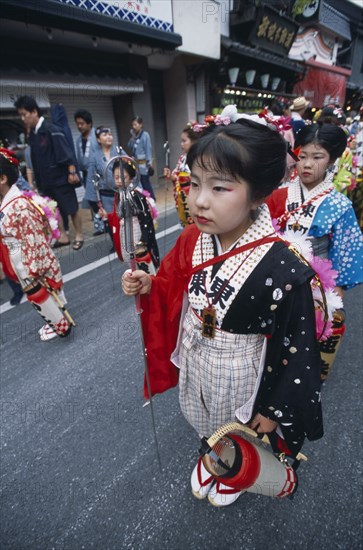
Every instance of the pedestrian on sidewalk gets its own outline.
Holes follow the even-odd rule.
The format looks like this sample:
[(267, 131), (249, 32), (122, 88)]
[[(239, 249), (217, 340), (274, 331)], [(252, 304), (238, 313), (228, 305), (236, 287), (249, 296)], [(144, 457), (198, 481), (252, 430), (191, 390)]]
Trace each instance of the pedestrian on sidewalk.
[[(190, 149), (186, 160), (191, 171), (191, 185), (188, 201), (194, 224), (185, 228), (174, 247), (164, 259), (156, 276), (151, 276), (141, 271), (126, 271), (121, 278), (124, 294), (131, 296), (141, 294), (142, 316), (151, 393), (160, 393), (179, 383), (179, 400), (183, 414), (201, 437), (208, 437), (223, 424), (238, 420), (261, 434), (267, 433), (283, 441), (286, 453), (296, 455), (306, 438), (316, 440), (323, 436), (320, 394), (320, 355), (315, 333), (315, 313), (310, 281), (315, 274), (275, 233), (264, 199), (279, 185), (286, 169), (286, 141), (259, 116), (239, 115), (232, 118), (222, 116), (206, 117), (206, 124), (202, 126), (203, 134)], [(226, 474), (226, 484), (207, 471), (200, 458), (192, 473), (191, 482), (193, 494), (200, 499), (207, 497), (214, 506), (226, 506), (236, 501), (244, 491), (229, 485), (231, 478)]]
[(75, 190), (75, 186), (80, 182), (76, 169), (76, 161), (64, 135), (60, 128), (45, 120), (37, 103), (33, 97), (24, 95), (18, 98), (14, 104), (25, 126), (30, 128), (29, 143), (31, 150), (31, 157), (37, 188), (40, 193), (48, 196), (57, 202), (62, 218), (59, 225), (60, 236), (54, 247), (56, 248), (70, 244), (69, 238), (65, 231), (63, 219), (71, 216), (75, 232), (75, 237), (72, 248), (78, 251), (83, 245), (82, 222)]
[(149, 133), (143, 129), (143, 120), (140, 116), (135, 116), (132, 121), (131, 138), (128, 143), (128, 147), (131, 151), (131, 155), (137, 161), (140, 173), (141, 184), (144, 189), (149, 192), (151, 197), (155, 200), (156, 199), (152, 185), (150, 181), (150, 176), (154, 175), (152, 149), (151, 139)]
[[(98, 144), (96, 139), (95, 130), (93, 127), (93, 121), (91, 113), (84, 109), (78, 109), (74, 114), (74, 119), (80, 134), (76, 141), (76, 152), (78, 168), (83, 186), (86, 187), (88, 170), (91, 159)], [(95, 214), (94, 209), (85, 198), (84, 200), (84, 208), (89, 205), (91, 212), (94, 225), (94, 231), (93, 236), (97, 236), (104, 233), (104, 224)]]
[[(113, 211), (115, 189), (112, 171), (112, 167), (110, 164), (106, 173), (106, 166), (110, 159), (118, 154), (116, 147), (113, 142), (113, 136), (110, 128), (106, 126), (102, 125), (97, 127), (95, 132), (96, 138), (96, 144), (93, 150), (93, 154), (88, 166), (85, 198), (89, 203), (94, 213), (98, 228), (97, 233), (100, 231), (105, 232), (106, 228), (103, 220), (99, 213), (101, 207), (108, 214)], [(98, 183), (100, 202), (94, 183), (96, 180)], [(111, 240), (113, 245), (112, 235), (106, 223)], [(107, 220), (107, 215), (105, 215), (105, 220)]]
[(97, 144), (95, 130), (93, 127), (93, 121), (91, 113), (85, 109), (78, 109), (74, 114), (74, 119), (80, 134), (76, 140), (76, 150), (77, 164), (83, 185), (86, 186), (88, 169), (91, 159), (93, 155), (93, 151)]

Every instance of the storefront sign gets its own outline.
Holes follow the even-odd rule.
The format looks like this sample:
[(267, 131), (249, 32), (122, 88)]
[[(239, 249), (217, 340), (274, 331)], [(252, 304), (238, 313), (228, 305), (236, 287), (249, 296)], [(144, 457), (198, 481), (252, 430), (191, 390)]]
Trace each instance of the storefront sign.
[(88, 0), (56, 0), (57, 2), (73, 6), (98, 13), (98, 14), (121, 19), (149, 27), (167, 32), (173, 32), (173, 21), (171, 0), (100, 0), (94, 0), (91, 2)]
[(267, 6), (265, 6), (258, 11), (255, 25), (249, 37), (249, 42), (254, 45), (272, 52), (283, 55), (287, 55), (293, 43), (296, 34), (298, 30), (298, 25), (292, 20), (284, 16), (280, 15), (278, 11)]

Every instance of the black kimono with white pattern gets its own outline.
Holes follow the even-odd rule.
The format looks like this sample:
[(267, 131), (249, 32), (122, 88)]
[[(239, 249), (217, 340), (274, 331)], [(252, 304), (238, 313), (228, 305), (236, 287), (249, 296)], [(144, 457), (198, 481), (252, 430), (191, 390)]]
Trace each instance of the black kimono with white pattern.
[[(306, 436), (311, 441), (323, 436), (322, 412), (320, 398), (320, 356), (315, 327), (315, 314), (310, 282), (314, 274), (311, 268), (302, 263), (284, 242), (276, 242), (254, 269), (239, 291), (224, 318), (221, 329), (228, 332), (243, 334), (263, 334), (268, 338), (265, 365), (254, 407), (254, 414), (259, 413), (279, 423), (286, 442), (292, 452), (298, 453)], [(152, 391), (156, 393), (164, 391), (177, 383), (175, 368), (170, 361), (170, 355), (175, 347), (183, 296), (190, 279), (193, 251), (199, 235), (198, 228), (191, 226), (183, 231), (175, 246), (162, 262), (157, 276), (153, 278), (151, 295), (142, 297), (143, 313), (142, 317)], [(216, 263), (212, 272), (217, 274), (220, 264)]]

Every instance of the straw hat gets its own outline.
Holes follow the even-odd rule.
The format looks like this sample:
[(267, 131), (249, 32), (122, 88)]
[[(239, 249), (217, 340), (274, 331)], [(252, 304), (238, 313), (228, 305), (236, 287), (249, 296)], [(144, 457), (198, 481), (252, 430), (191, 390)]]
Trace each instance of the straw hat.
[(290, 108), (293, 111), (299, 111), (304, 109), (309, 105), (309, 101), (308, 101), (302, 96), (295, 98)]

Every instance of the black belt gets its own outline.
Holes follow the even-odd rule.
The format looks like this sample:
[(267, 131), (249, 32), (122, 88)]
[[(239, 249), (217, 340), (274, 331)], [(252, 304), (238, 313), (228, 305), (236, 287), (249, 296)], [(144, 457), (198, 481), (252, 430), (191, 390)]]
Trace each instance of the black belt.
[(103, 196), (114, 197), (115, 193), (113, 190), (110, 190), (100, 189), (99, 192), (101, 196)]

